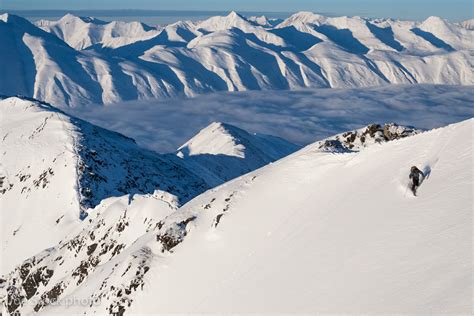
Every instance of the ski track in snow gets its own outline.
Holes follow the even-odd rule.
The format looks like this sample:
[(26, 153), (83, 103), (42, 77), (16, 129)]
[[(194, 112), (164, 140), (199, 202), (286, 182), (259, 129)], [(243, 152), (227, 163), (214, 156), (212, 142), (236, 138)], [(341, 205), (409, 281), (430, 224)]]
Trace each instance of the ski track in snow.
[[(295, 146), (275, 137), (251, 134), (227, 123), (212, 123), (178, 149), (176, 155), (160, 155), (138, 148), (132, 140), (69, 116), (48, 105), (17, 98), (9, 98), (0, 102), (2, 143), (5, 147), (4, 161), (16, 176), (1, 177), (2, 229), (3, 248), (2, 267), (6, 273), (0, 281), (0, 307), (12, 313), (18, 310), (26, 314), (35, 310), (48, 314), (116, 313), (187, 312), (218, 313), (277, 312), (425, 312), (440, 311), (458, 313), (467, 311), (466, 299), (471, 293), (469, 256), (471, 228), (468, 218), (472, 212), (472, 119), (426, 132), (393, 124), (369, 126), (337, 135), (310, 145), (273, 163), (267, 163), (296, 150)], [(103, 191), (121, 172), (118, 166), (132, 167), (123, 176), (135, 176), (142, 169), (134, 167), (132, 158), (138, 158), (143, 166), (158, 159), (152, 170), (166, 167), (166, 163), (179, 162), (179, 167), (158, 175), (159, 183), (152, 185), (186, 195), (181, 207), (177, 196), (158, 190), (152, 192), (131, 181), (129, 191)], [(205, 192), (206, 181), (195, 176), (204, 170), (222, 181), (238, 175), (228, 173), (219, 156), (243, 159), (240, 172), (254, 171)], [(405, 184), (412, 164), (432, 170), (415, 198)], [(88, 306), (49, 305), (48, 299), (64, 299), (69, 297), (91, 302)], [(77, 190), (86, 205), (96, 206), (87, 210), (89, 216), (84, 222), (77, 219)], [(135, 179), (147, 183), (155, 180), (153, 174), (145, 173)], [(77, 188), (77, 164), (85, 166)], [(194, 182), (196, 191), (188, 194)], [(177, 179), (170, 172), (184, 175)], [(446, 87), (434, 87), (446, 92)]]
[[(35, 297), (48, 293), (57, 298), (72, 297), (85, 300), (101, 299), (88, 306), (38, 306), (43, 313), (107, 313), (123, 310), (131, 314), (168, 313), (300, 313), (425, 314), (429, 313), (466, 314), (471, 311), (472, 225), (472, 131), (474, 119), (349, 153), (321, 152), (319, 143), (312, 144), (287, 157), (202, 194), (174, 211), (158, 198), (140, 194), (130, 201), (126, 196), (105, 200), (91, 212), (91, 224), (60, 245), (25, 262), (23, 269), (34, 273), (43, 267), (55, 267), (54, 274), (43, 278), (45, 285)], [(396, 188), (407, 177), (411, 164), (424, 165), (433, 161), (432, 174), (421, 186), (419, 196), (415, 198)], [(22, 271), (19, 267), (6, 276), (7, 284), (17, 288), (22, 280)], [(21, 309), (26, 312), (35, 308), (34, 301), (23, 298)], [(49, 291), (57, 286), (62, 290), (58, 293)], [(117, 252), (112, 250), (117, 243), (121, 246)], [(89, 262), (84, 270), (79, 268)]]

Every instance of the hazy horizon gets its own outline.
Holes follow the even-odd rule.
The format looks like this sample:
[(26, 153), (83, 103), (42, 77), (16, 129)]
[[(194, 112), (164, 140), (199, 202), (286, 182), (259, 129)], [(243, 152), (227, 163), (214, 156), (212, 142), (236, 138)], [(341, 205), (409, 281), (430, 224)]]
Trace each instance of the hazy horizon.
[[(94, 17), (106, 21), (111, 21), (115, 20), (122, 21), (139, 21), (148, 24), (166, 24), (176, 22), (182, 20), (200, 20), (219, 15), (227, 15), (231, 10), (155, 10), (133, 9), (94, 9), (90, 10), (58, 9), (44, 9), (16, 10), (0, 9), (0, 13), (9, 13), (19, 15), (33, 22), (43, 19), (52, 20), (57, 20), (68, 13), (78, 16)], [(289, 12), (277, 11), (256, 11), (234, 10), (245, 16), (259, 16), (264, 15), (268, 18), (284, 19), (293, 14), (302, 10)], [(354, 14), (345, 14), (350, 16), (359, 16), (371, 18), (389, 18), (405, 20), (416, 20), (421, 21), (432, 15), (428, 14), (420, 18), (397, 16), (380, 16), (368, 14), (367, 12), (354, 12)], [(313, 11), (313, 12), (327, 16), (340, 16), (344, 14), (338, 14), (334, 12)], [(453, 22), (459, 22), (467, 19), (451, 19), (441, 16), (442, 17)]]
[[(43, 19), (50, 20), (58, 20), (66, 14), (70, 13), (77, 16), (84, 16), (97, 18), (106, 21), (139, 21), (150, 25), (159, 24), (164, 24), (173, 23), (182, 20), (200, 20), (219, 15), (227, 15), (230, 11), (220, 11), (166, 10), (146, 10), (124, 9), (118, 10), (0, 10), (0, 14), (6, 12), (21, 16), (33, 22)], [(286, 12), (238, 11), (245, 16), (257, 16), (264, 15), (270, 18), (284, 19), (293, 13)]]

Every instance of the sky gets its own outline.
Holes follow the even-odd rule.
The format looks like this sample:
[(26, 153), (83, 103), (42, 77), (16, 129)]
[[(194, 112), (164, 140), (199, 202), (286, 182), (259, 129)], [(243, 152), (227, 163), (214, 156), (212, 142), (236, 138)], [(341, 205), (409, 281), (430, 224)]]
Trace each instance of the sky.
[(458, 21), (473, 18), (473, 0), (132, 0), (11, 0), (0, 0), (0, 10), (105, 10), (128, 9), (153, 10), (167, 10), (228, 11), (232, 10), (244, 12), (282, 12), (311, 11), (331, 15), (357, 15), (371, 17), (388, 17), (406, 19), (415, 19), (420, 20), (432, 15), (440, 16), (453, 21)]

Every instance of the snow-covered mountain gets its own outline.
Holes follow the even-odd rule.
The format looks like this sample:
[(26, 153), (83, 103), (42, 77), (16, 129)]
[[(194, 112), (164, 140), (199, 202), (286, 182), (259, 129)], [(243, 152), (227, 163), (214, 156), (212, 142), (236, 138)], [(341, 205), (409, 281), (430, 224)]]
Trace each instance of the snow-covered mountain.
[[(86, 210), (99, 204), (104, 198), (126, 194), (147, 193), (151, 194), (156, 190), (166, 191), (176, 196), (178, 201), (182, 203), (210, 188), (207, 182), (186, 165), (184, 161), (172, 154), (163, 155), (138, 147), (133, 140), (117, 133), (106, 130), (70, 116), (47, 104), (13, 97), (0, 101), (0, 134), (2, 153), (0, 164), (0, 197), (2, 224), (2, 267), (30, 255), (59, 241), (64, 236), (64, 232), (73, 229), (86, 214)], [(30, 234), (33, 230), (39, 235), (32, 239)]]
[(211, 172), (219, 178), (222, 182), (226, 182), (243, 174), (247, 173), (288, 155), (299, 149), (298, 146), (280, 138), (268, 135), (252, 134), (229, 124), (214, 122), (202, 130), (195, 136), (184, 144), (178, 150), (177, 155), (190, 163), (195, 164)]
[[(81, 226), (80, 220), (86, 217), (88, 209), (96, 206), (105, 198), (127, 194), (152, 194), (157, 190), (175, 196), (176, 206), (187, 201), (208, 189), (265, 165), (296, 151), (299, 147), (276, 137), (255, 135), (229, 125), (214, 123), (197, 135), (179, 150), (184, 154), (181, 158), (174, 154), (160, 154), (138, 147), (134, 140), (117, 133), (106, 130), (66, 114), (50, 105), (33, 100), (11, 97), (0, 101), (0, 134), (2, 153), (0, 164), (0, 197), (2, 225), (2, 271), (18, 261), (60, 241), (66, 232), (70, 232)], [(30, 231), (36, 231), (39, 235), (31, 241)], [(208, 151), (210, 145), (218, 145), (215, 152)], [(233, 148), (239, 151), (237, 156), (232, 153)]]
[(120, 101), (182, 95), (190, 96), (213, 91), (296, 89), (307, 87), (364, 87), (386, 84), (436, 83), (474, 85), (472, 67), (473, 29), (434, 17), (421, 22), (365, 19), (358, 17), (341, 17), (331, 18), (302, 11), (275, 25), (262, 18), (248, 19), (232, 11), (228, 16), (216, 16), (200, 22), (180, 22), (169, 25), (160, 30), (151, 29), (139, 23), (103, 22), (90, 18), (81, 18), (68, 15), (56, 22), (41, 21), (39, 25), (50, 34), (21, 18), (10, 14), (3, 14), (0, 19), (1, 71), (6, 74), (0, 78), (0, 94), (12, 95), (21, 94), (56, 104), (75, 106), (83, 104), (106, 104)]
[[(4, 313), (39, 311), (46, 313), (112, 313), (123, 314), (176, 313), (412, 313), (417, 314), (441, 311), (453, 314), (465, 314), (471, 312), (472, 180), (472, 134), (474, 119), (356, 151), (342, 153), (322, 151), (318, 142), (272, 164), (202, 194), (179, 208), (173, 197), (163, 193), (108, 198), (96, 207), (80, 231), (72, 233), (60, 243), (26, 260), (2, 278), (0, 296)], [(408, 174), (411, 165), (419, 166), (428, 175), (415, 199), (407, 189)], [(72, 298), (84, 304), (68, 304), (66, 300)], [(402, 128), (390, 128), (390, 132), (399, 131), (403, 136)]]
[(109, 47), (116, 48), (138, 41), (148, 39), (157, 35), (159, 30), (139, 22), (126, 22), (118, 21), (106, 22), (98, 19), (87, 17), (79, 17), (69, 14), (67, 14), (57, 21), (40, 20), (34, 24), (48, 32), (53, 34), (75, 49), (80, 50), (85, 49), (98, 44), (104, 47)]
[(264, 27), (273, 27), (277, 25), (283, 21), (282, 19), (272, 18), (268, 18), (264, 15), (260, 16), (254, 16), (248, 17), (248, 20), (252, 22), (256, 23)]

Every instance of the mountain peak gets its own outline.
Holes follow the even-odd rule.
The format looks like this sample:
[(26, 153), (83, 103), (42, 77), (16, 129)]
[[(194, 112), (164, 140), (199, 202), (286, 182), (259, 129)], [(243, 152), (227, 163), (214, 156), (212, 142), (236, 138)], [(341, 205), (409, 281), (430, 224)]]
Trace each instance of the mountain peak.
[(24, 25), (30, 25), (31, 23), (26, 19), (20, 16), (14, 14), (6, 13), (5, 13), (0, 15), (0, 20), (4, 22), (9, 24)]
[[(5, 38), (2, 44), (8, 54), (2, 54), (4, 76), (17, 79), (0, 81), (0, 92), (10, 95), (20, 94), (36, 97), (52, 103), (71, 107), (86, 104), (108, 104), (124, 100), (159, 98), (178, 95), (192, 96), (208, 92), (222, 91), (271, 90), (293, 90), (305, 87), (365, 87), (388, 84), (433, 83), (455, 85), (471, 85), (473, 76), (469, 61), (469, 53), (472, 48), (472, 32), (453, 24), (434, 17), (426, 20), (427, 26), (417, 30), (418, 22), (396, 22), (398, 26), (389, 31), (390, 23), (378, 24), (356, 18), (329, 18), (310, 12), (298, 12), (275, 27), (268, 25), (264, 19), (259, 23), (252, 18), (246, 18), (233, 11), (224, 16), (216, 16), (195, 24), (176, 24), (167, 26), (164, 30), (148, 29), (137, 23), (111, 22), (101, 26), (96, 20), (65, 15), (62, 22), (42, 21), (34, 25), (22, 18), (6, 14), (2, 16)], [(307, 51), (303, 60), (293, 54), (276, 58), (282, 51), (295, 52)], [(152, 82), (160, 82), (159, 87), (148, 84), (149, 80), (128, 80), (129, 76), (139, 79), (145, 72)], [(57, 64), (58, 75), (52, 80), (50, 73), (52, 64)], [(81, 55), (81, 62), (77, 63), (77, 52), (86, 49), (94, 53)], [(144, 56), (131, 64), (122, 62), (121, 58), (129, 59)], [(96, 75), (90, 76), (90, 65), (96, 65)], [(394, 50), (398, 52), (397, 62), (389, 57)], [(377, 51), (387, 51), (391, 54), (368, 54)], [(160, 69), (164, 63), (170, 70), (165, 73)], [(183, 70), (187, 75), (176, 81)], [(429, 59), (417, 58), (430, 55)], [(294, 67), (296, 61), (302, 67)], [(30, 33), (28, 38), (21, 33)], [(329, 53), (333, 58), (325, 58)], [(62, 45), (61, 53), (57, 48)], [(284, 29), (291, 26), (295, 29)]]
[(5, 14), (0, 14), (0, 20), (6, 23), (8, 22), (9, 14), (10, 13), (3, 13)]
[(245, 19), (244, 17), (235, 11), (231, 11), (227, 16), (229, 18), (230, 18), (237, 19), (235, 18)]
[(446, 21), (442, 18), (438, 16), (432, 16), (428, 17), (428, 18), (424, 20), (424, 22), (429, 23), (445, 23)]
[[(133, 139), (112, 131), (107, 130), (71, 116), (50, 105), (35, 100), (16, 97), (11, 97), (0, 101), (0, 114), (10, 121), (7, 126), (11, 129), (11, 135), (29, 135), (23, 147), (33, 147), (37, 156), (44, 155), (43, 164), (40, 169), (51, 170), (52, 175), (61, 173), (62, 171), (75, 174), (60, 180), (63, 187), (67, 187), (66, 183), (79, 184), (73, 189), (77, 191), (81, 208), (94, 207), (103, 199), (109, 196), (130, 193), (151, 193), (154, 189), (168, 186), (173, 188), (170, 192), (181, 198), (180, 193), (187, 195), (178, 180), (173, 179), (171, 173), (164, 177), (166, 166), (172, 166), (182, 179), (188, 170), (184, 167), (176, 164), (177, 160), (172, 155), (164, 156), (138, 147)], [(11, 163), (13, 169), (22, 168), (21, 164), (33, 166), (34, 162), (15, 158), (14, 136), (7, 138), (2, 145), (7, 149), (11, 147), (8, 155), (3, 158), (5, 164)], [(73, 149), (74, 154), (63, 164), (51, 159), (48, 155), (56, 154), (62, 151), (65, 144)], [(205, 188), (205, 184), (189, 171), (189, 179), (196, 182), (199, 192)], [(56, 146), (47, 145), (45, 149), (36, 145), (54, 138), (60, 138)], [(135, 172), (145, 172), (138, 178), (132, 178), (131, 172), (134, 168)], [(115, 187), (110, 185), (116, 181)], [(46, 182), (44, 188), (49, 187)], [(182, 192), (174, 192), (175, 189)]]
[(446, 20), (440, 17), (436, 16), (431, 16), (424, 20), (421, 24), (421, 28), (425, 28), (428, 30), (436, 30), (445, 29), (449, 28), (448, 23)]
[(196, 135), (178, 149), (184, 156), (190, 156), (202, 154), (221, 155), (233, 156), (243, 158), (245, 157), (244, 151), (245, 147), (241, 144), (238, 143), (239, 135), (246, 132), (232, 125), (220, 122), (213, 122), (204, 128)]
[(197, 29), (203, 29), (209, 32), (213, 32), (233, 28), (238, 28), (244, 31), (248, 31), (254, 28), (257, 24), (250, 21), (235, 11), (231, 11), (227, 16), (217, 16), (211, 17), (197, 24)]
[(299, 149), (300, 147), (285, 140), (277, 137), (268, 135), (252, 134), (235, 126), (226, 123), (218, 122), (213, 122), (204, 128), (196, 135), (178, 149), (177, 155), (185, 160), (210, 171), (216, 176), (223, 181), (228, 181), (241, 175), (249, 172), (290, 154)]
[(270, 27), (271, 25), (270, 21), (268, 19), (265, 15), (260, 15), (262, 16), (253, 16), (248, 18), (249, 21), (256, 23), (261, 26)]
[(70, 13), (66, 13), (64, 16), (59, 19), (59, 21), (67, 21), (82, 20), (81, 18), (77, 16)]
[(105, 24), (109, 23), (95, 18), (93, 17), (89, 17), (77, 16), (70, 13), (66, 13), (60, 20), (60, 21), (65, 22), (72, 22), (72, 21), (77, 22), (88, 23), (101, 24)]
[(305, 11), (300, 11), (290, 16), (289, 19), (294, 20), (298, 20), (305, 23), (319, 23), (325, 20), (327, 18), (324, 16), (313, 12)]

